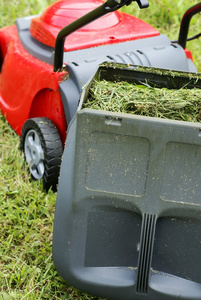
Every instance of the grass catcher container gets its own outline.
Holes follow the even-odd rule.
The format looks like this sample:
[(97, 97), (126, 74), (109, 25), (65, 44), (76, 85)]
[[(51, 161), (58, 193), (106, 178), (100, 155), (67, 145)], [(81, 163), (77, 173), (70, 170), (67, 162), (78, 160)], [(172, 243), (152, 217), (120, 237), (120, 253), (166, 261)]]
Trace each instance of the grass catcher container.
[[(199, 75), (142, 67), (112, 64), (104, 64), (99, 67), (95, 75), (83, 91), (78, 112), (70, 125), (62, 162), (56, 207), (53, 243), (53, 257), (56, 267), (63, 278), (69, 283), (79, 289), (104, 298), (121, 300), (126, 299), (172, 300), (174, 299), (187, 300), (201, 299), (201, 269), (200, 265), (201, 255), (201, 123), (191, 122), (126, 113), (107, 111), (85, 107), (95, 92), (91, 92), (92, 87), (102, 80), (113, 82), (118, 87), (123, 82), (132, 83), (135, 87), (152, 89), (156, 88), (163, 89), (164, 93), (184, 89), (190, 102), (190, 92), (197, 92), (201, 97), (201, 81)], [(199, 97), (197, 107), (197, 121), (201, 107), (201, 102)], [(112, 99), (113, 90), (108, 93), (108, 98)], [(183, 120), (187, 117), (183, 112)]]

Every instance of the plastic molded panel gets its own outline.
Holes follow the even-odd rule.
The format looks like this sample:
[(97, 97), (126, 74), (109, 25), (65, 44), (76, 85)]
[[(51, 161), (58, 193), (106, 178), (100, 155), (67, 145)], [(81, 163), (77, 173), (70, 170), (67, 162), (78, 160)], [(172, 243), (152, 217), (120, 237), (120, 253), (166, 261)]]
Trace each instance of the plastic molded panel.
[(201, 291), (201, 286), (199, 262), (201, 251), (200, 241), (201, 219), (201, 198), (199, 202), (201, 187), (199, 183), (199, 160), (201, 148), (200, 125), (192, 123), (177, 121), (162, 120), (146, 117), (132, 116), (124, 114), (115, 114), (86, 109), (78, 112), (70, 127), (62, 164), (55, 219), (53, 257), (58, 270), (67, 281), (78, 288), (109, 299), (141, 299), (142, 295), (145, 299), (154, 300), (162, 300), (183, 299), (187, 300), (200, 299)]
[(201, 147), (198, 145), (183, 143), (169, 142), (166, 147), (165, 159), (162, 188), (161, 192), (161, 196), (164, 200), (185, 203), (189, 203), (200, 204), (201, 198), (201, 190), (200, 192), (201, 184)]
[(156, 228), (155, 243), (154, 249), (152, 266), (154, 270), (158, 270), (167, 274), (171, 274), (178, 277), (183, 278), (187, 280), (201, 284), (201, 270), (199, 262), (200, 261), (201, 245), (200, 237), (201, 227), (201, 220), (196, 219), (192, 219), (168, 217), (163, 217), (158, 219)]
[[(137, 268), (141, 227), (141, 217), (139, 214), (135, 214), (128, 211), (106, 210), (107, 211), (89, 212), (88, 216), (87, 225), (86, 250), (85, 255), (85, 267), (133, 267)], [(132, 236), (130, 233), (130, 228), (133, 228)]]
[(92, 132), (90, 139), (90, 146), (88, 152), (88, 156), (86, 168), (86, 187), (92, 190), (97, 190), (114, 193), (135, 195), (140, 197), (144, 195), (146, 187), (146, 182), (148, 162), (149, 158), (150, 144), (148, 139), (126, 135), (122, 135), (98, 132)]
[[(82, 109), (82, 104), (88, 95), (90, 83), (83, 92), (78, 112), (70, 124), (63, 159), (56, 206), (53, 246), (53, 256), (56, 267), (65, 280), (79, 289), (104, 298), (119, 300), (178, 300), (201, 300), (201, 274), (200, 267), (201, 245), (201, 186), (200, 182), (201, 144), (201, 124), (101, 111), (90, 109)], [(140, 72), (136, 66), (129, 67), (116, 65), (112, 68), (103, 66), (96, 73), (106, 80), (125, 80), (136, 83), (142, 82), (168, 88), (180, 88), (188, 83), (188, 88), (201, 87), (201, 79), (187, 76), (181, 73), (161, 75), (153, 72)]]

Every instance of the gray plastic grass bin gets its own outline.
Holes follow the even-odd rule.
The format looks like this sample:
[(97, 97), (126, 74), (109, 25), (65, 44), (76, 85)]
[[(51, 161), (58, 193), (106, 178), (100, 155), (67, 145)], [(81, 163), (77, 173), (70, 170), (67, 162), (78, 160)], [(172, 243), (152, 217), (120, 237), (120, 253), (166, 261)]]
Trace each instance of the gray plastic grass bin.
[[(79, 289), (104, 298), (122, 300), (139, 300), (143, 299), (156, 300), (171, 300), (175, 299), (186, 300), (201, 299), (201, 124), (102, 111), (90, 109), (82, 109), (82, 104), (88, 96), (88, 91), (93, 79), (83, 92), (79, 109), (69, 127), (68, 134), (61, 170), (56, 207), (53, 243), (53, 259), (60, 274), (67, 282)], [(201, 87), (201, 79), (176, 73), (165, 75), (158, 75), (148, 69), (144, 73), (133, 67), (105, 65), (99, 68), (95, 76), (115, 81), (122, 80), (139, 83), (144, 82), (162, 87), (179, 88), (188, 83), (189, 87)]]

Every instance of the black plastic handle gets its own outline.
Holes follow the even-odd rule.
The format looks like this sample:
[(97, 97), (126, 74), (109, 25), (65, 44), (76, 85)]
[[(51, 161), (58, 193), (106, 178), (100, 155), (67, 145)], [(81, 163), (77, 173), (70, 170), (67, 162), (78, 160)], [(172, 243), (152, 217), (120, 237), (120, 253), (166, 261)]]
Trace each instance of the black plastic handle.
[(149, 6), (149, 2), (146, 0), (137, 0), (137, 2), (139, 6), (141, 9), (146, 8)]
[(149, 4), (148, 0), (107, 0), (107, 2), (108, 6), (109, 6), (114, 9), (115, 7), (115, 10), (120, 8), (125, 5), (129, 5), (133, 2), (136, 1), (139, 6), (141, 9), (146, 8), (150, 5)]
[(178, 43), (180, 45), (185, 49), (186, 48), (186, 44), (188, 35), (189, 27), (191, 19), (194, 15), (200, 12), (201, 12), (201, 2), (197, 4), (188, 9), (185, 13), (182, 19), (180, 29)]
[(64, 43), (67, 36), (72, 33), (84, 26), (107, 14), (107, 13), (118, 10), (119, 9), (125, 5), (128, 5), (135, 1), (137, 2), (140, 8), (145, 8), (149, 6), (148, 0), (107, 0), (105, 3), (78, 19), (62, 29), (59, 33), (57, 37), (55, 45), (54, 66), (54, 72), (56, 72), (62, 69), (63, 63)]

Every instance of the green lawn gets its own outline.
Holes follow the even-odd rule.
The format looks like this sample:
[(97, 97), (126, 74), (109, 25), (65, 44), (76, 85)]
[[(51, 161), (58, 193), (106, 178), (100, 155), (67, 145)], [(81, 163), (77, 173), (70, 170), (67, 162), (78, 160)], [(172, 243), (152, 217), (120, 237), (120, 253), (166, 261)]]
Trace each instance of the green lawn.
[(0, 174), (1, 178), (0, 199), (0, 208), (1, 212), (0, 223), (0, 300), (15, 299), (34, 299), (98, 299), (79, 292), (67, 285), (64, 281), (58, 274), (53, 264), (51, 252), (52, 244), (52, 234), (56, 193), (49, 191), (47, 194), (42, 191), (42, 185), (38, 182), (31, 182), (29, 178), (22, 154), (19, 150), (19, 138), (9, 126), (1, 114), (0, 119)]
[[(1, 114), (0, 119), (0, 177), (1, 181), (0, 196), (0, 209), (1, 213), (0, 222), (0, 300), (15, 299), (64, 299), (68, 300), (73, 299), (98, 299), (83, 293), (79, 292), (65, 283), (63, 279), (59, 276), (53, 264), (51, 252), (52, 242), (52, 233), (56, 195), (50, 191), (47, 194), (42, 191), (42, 184), (30, 181), (22, 155), (19, 150), (19, 138), (9, 126)], [(163, 33), (168, 33), (171, 39), (177, 39), (180, 20), (185, 10), (191, 5), (196, 3), (196, 1), (192, 1), (174, 0), (150, 0), (150, 8), (141, 12), (135, 3), (131, 6), (126, 8), (125, 10), (134, 14), (152, 24)], [(0, 0), (0, 7), (1, 16), (0, 21), (0, 28), (13, 23), (16, 17), (26, 16), (32, 14), (37, 14), (43, 11), (45, 7), (53, 1), (43, 0)], [(201, 58), (199, 51), (200, 47), (200, 40), (189, 44), (193, 53), (196, 64), (199, 70)], [(200, 22), (196, 17), (192, 22), (191, 33), (195, 34), (199, 32)]]

